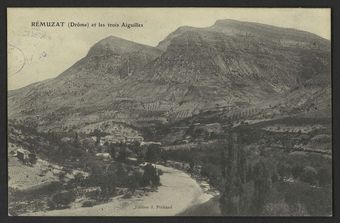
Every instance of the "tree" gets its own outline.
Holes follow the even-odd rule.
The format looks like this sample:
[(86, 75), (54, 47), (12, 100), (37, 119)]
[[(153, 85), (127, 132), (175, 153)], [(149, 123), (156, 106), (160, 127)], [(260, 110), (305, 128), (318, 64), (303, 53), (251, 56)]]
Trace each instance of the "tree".
[(73, 201), (74, 201), (76, 197), (74, 192), (72, 191), (63, 191), (58, 193), (57, 193), (52, 196), (52, 200), (55, 208), (64, 208)]
[(119, 186), (125, 186), (127, 181), (127, 173), (122, 163), (117, 163), (115, 172), (118, 178), (118, 182), (117, 182)]
[(127, 156), (127, 150), (126, 145), (122, 144), (121, 143), (119, 153), (117, 159), (118, 161), (123, 162), (126, 160)]
[(114, 194), (115, 190), (115, 184), (116, 176), (113, 174), (109, 174), (103, 173), (105, 174), (101, 174), (96, 177), (96, 182), (98, 186), (99, 186), (101, 190), (101, 194), (102, 198), (108, 199), (107, 198)]
[(140, 172), (134, 171), (132, 175), (128, 177), (128, 183), (127, 185), (129, 189), (133, 194), (137, 188), (141, 185), (142, 181), (142, 174)]
[(330, 185), (332, 182), (332, 172), (331, 168), (327, 167), (322, 167), (318, 172), (317, 177), (319, 184), (319, 186), (323, 186)]
[(83, 174), (82, 173), (78, 173), (74, 176), (74, 180), (76, 184), (77, 185), (81, 185), (83, 183), (84, 179), (85, 179)]
[(94, 136), (96, 136), (96, 145), (99, 145), (100, 143), (101, 135), (101, 131), (99, 129), (95, 129), (93, 133)]
[(191, 173), (193, 173), (195, 169), (195, 162), (192, 160), (190, 160), (189, 164), (190, 168), (191, 169), (189, 169)]
[(278, 174), (274, 172), (271, 177), (271, 179), (272, 183), (276, 183), (279, 179)]
[(74, 139), (73, 141), (75, 146), (78, 146), (79, 144), (79, 137), (77, 132), (75, 132)]
[(60, 180), (61, 182), (65, 180), (66, 173), (64, 172), (59, 172), (58, 175), (59, 182)]
[(306, 166), (303, 170), (303, 172), (301, 178), (304, 182), (314, 185), (316, 185), (317, 179), (317, 172), (314, 168), (310, 166)]
[(242, 147), (238, 144), (240, 135), (239, 133), (232, 130), (232, 125), (230, 120), (227, 130), (226, 139), (226, 146), (221, 154), (222, 160), (222, 172), (224, 180), (223, 181), (224, 186), (222, 194), (220, 201), (221, 210), (224, 215), (239, 215), (245, 212), (244, 208), (247, 202), (247, 198), (244, 194), (243, 185), (246, 180), (247, 166), (245, 154)]
[(166, 151), (162, 151), (161, 154), (161, 158), (164, 163), (166, 163), (168, 159), (168, 153)]
[(130, 147), (132, 151), (136, 154), (139, 153), (140, 149), (140, 142), (136, 141), (134, 141), (131, 145)]
[(159, 146), (160, 145), (152, 144), (147, 148), (146, 156), (145, 154), (145, 159), (147, 162), (151, 162), (154, 163), (160, 160), (161, 150)]
[(265, 205), (263, 209), (263, 215), (266, 216), (290, 216), (291, 214), (289, 206), (285, 201), (280, 201), (276, 203), (270, 203)]
[(116, 156), (116, 145), (114, 143), (110, 143), (109, 146), (109, 152), (112, 158), (114, 159)]
[(277, 166), (277, 171), (281, 179), (286, 178), (284, 177), (289, 177), (291, 173), (291, 171), (290, 166), (286, 164), (279, 163)]
[(154, 167), (149, 163), (144, 167), (143, 182), (143, 186), (151, 185), (152, 186), (159, 186), (160, 184), (160, 179), (159, 175), (158, 175), (155, 167)]
[(254, 188), (253, 207), (253, 211), (255, 215), (258, 215), (262, 213), (263, 207), (264, 207), (268, 192), (270, 189), (270, 185), (269, 172), (265, 165), (264, 161), (260, 160), (259, 162), (255, 164), (253, 172), (254, 176)]
[(291, 171), (292, 174), (295, 179), (301, 178), (299, 177), (301, 176), (303, 172), (303, 168), (302, 165), (294, 165)]
[(101, 166), (97, 165), (90, 176), (89, 182), (94, 183), (95, 185), (100, 187), (101, 191), (101, 197), (105, 199), (107, 199), (111, 196), (115, 194), (116, 186), (117, 186), (118, 178), (116, 174), (116, 169), (114, 165), (105, 166)]

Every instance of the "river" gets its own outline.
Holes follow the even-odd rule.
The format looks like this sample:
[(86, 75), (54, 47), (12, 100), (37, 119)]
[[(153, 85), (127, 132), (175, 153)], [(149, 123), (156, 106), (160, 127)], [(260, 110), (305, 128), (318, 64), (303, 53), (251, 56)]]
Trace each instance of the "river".
[(23, 216), (103, 216), (172, 216), (180, 214), (191, 208), (200, 206), (209, 202), (215, 195), (203, 191), (199, 184), (185, 172), (170, 167), (166, 167), (162, 165), (157, 165), (157, 168), (162, 170), (163, 174), (160, 178), (162, 185), (158, 187), (157, 191), (148, 193), (148, 194), (141, 197), (132, 197), (127, 199), (120, 196), (115, 197), (109, 202), (91, 207), (69, 208), (69, 209), (45, 211), (25, 214)]

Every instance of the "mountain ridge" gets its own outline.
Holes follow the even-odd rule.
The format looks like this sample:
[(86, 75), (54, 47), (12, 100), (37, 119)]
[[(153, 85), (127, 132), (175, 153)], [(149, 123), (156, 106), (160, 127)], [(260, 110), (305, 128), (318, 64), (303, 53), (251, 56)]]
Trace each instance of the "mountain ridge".
[[(90, 48), (87, 55), (55, 78), (9, 92), (8, 102), (9, 118), (30, 119), (47, 128), (51, 126), (63, 126), (66, 120), (71, 123), (75, 115), (89, 123), (109, 119), (136, 125), (160, 124), (192, 116), (203, 110), (215, 109), (217, 105), (241, 108), (270, 101), (283, 101), (288, 93), (295, 89), (304, 92), (306, 87), (312, 92), (317, 92), (324, 88), (330, 88), (330, 42), (304, 32), (291, 30), (287, 34), (287, 29), (230, 20), (222, 20), (209, 27), (204, 28), (180, 27), (170, 34), (155, 47), (140, 44), (117, 37), (111, 36), (99, 41)], [(97, 117), (89, 121), (89, 117)], [(82, 125), (80, 122), (74, 126)]]

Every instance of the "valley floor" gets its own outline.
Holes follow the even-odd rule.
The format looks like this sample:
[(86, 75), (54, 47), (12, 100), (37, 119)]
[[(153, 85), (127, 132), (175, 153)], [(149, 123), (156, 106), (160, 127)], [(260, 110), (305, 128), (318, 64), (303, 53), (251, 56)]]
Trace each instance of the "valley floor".
[(163, 171), (163, 175), (161, 175), (161, 186), (159, 186), (156, 192), (150, 192), (146, 195), (139, 197), (124, 198), (121, 196), (117, 196), (107, 203), (90, 207), (72, 208), (68, 209), (29, 213), (29, 215), (38, 216), (173, 216), (183, 212), (190, 208), (207, 202), (216, 195), (212, 193), (205, 192), (196, 181), (187, 174), (182, 171), (173, 168), (160, 165), (156, 166)]

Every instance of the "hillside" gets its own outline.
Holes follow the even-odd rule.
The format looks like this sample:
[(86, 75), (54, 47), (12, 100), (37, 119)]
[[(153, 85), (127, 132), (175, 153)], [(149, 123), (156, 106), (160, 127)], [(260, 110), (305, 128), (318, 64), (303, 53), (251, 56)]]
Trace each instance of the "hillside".
[[(219, 20), (213, 26), (205, 28), (180, 27), (159, 43), (158, 48), (143, 45), (111, 36), (100, 41), (91, 47), (87, 55), (57, 77), (9, 92), (8, 97), (8, 107), (9, 119), (14, 119), (38, 126), (42, 130), (50, 129), (57, 130), (66, 130), (72, 128), (81, 128), (89, 124), (110, 120), (125, 123), (138, 128), (153, 125), (158, 125), (179, 120), (196, 115), (204, 111), (224, 107), (235, 109), (244, 109), (254, 106), (260, 107), (268, 104), (287, 107), (291, 114), (297, 105), (289, 103), (295, 99), (301, 101), (299, 109), (308, 112), (309, 107), (317, 106), (329, 116), (330, 100), (326, 101), (321, 99), (330, 95), (330, 42), (311, 33), (266, 25), (232, 20)], [(282, 114), (288, 109), (281, 109)]]
[(96, 113), (104, 107), (111, 106), (112, 98), (116, 98), (118, 92), (114, 91), (124, 79), (134, 75), (147, 63), (159, 55), (161, 51), (155, 48), (135, 43), (115, 37), (111, 36), (100, 41), (91, 47), (87, 55), (57, 77), (46, 81), (35, 83), (26, 87), (13, 91), (9, 91), (8, 98), (8, 109), (10, 118), (29, 120), (33, 123), (41, 125), (48, 125), (53, 129), (51, 124), (55, 124), (57, 129), (62, 127), (56, 123), (59, 121), (61, 123), (68, 119), (74, 119), (78, 120), (81, 116), (83, 122), (92, 122), (97, 116), (85, 117), (95, 111)]

